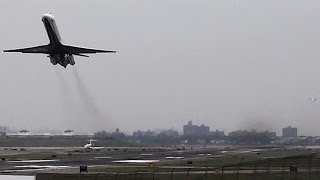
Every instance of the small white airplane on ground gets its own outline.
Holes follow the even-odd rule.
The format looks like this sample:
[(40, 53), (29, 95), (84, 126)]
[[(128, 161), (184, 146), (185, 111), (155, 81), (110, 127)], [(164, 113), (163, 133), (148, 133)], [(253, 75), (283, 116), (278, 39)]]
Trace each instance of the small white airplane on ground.
[(104, 147), (100, 147), (94, 146), (94, 143), (92, 143), (97, 141), (98, 140), (94, 140), (90, 139), (89, 141), (90, 142), (85, 145), (84, 146), (83, 148), (87, 150), (99, 150), (103, 148)]

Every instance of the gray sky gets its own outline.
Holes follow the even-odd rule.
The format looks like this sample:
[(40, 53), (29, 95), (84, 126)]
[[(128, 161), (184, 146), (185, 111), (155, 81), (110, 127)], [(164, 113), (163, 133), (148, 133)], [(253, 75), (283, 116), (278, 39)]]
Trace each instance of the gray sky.
[(48, 43), (48, 38), (41, 20), (42, 15), (50, 11), (55, 17), (63, 42), (71, 45), (119, 51), (119, 54), (103, 54), (93, 55), (89, 58), (76, 57), (76, 66), (70, 67), (53, 66), (45, 55), (13, 54), (0, 54), (0, 114), (1, 124), (26, 129), (49, 128), (62, 130), (70, 128), (79, 131), (113, 130), (117, 127), (128, 132), (139, 129), (169, 128), (174, 127), (179, 129), (189, 120), (193, 120), (195, 124), (207, 123), (213, 130), (220, 129), (228, 132), (238, 129), (251, 129), (280, 131), (282, 127), (289, 125), (296, 126), (300, 135), (319, 135), (318, 130), (320, 115), (320, 102), (311, 102), (309, 98), (320, 98), (320, 48), (319, 1), (283, 0), (161, 0), (157, 1), (141, 0), (93, 0), (87, 1), (75, 0), (61, 1), (33, 0), (26, 1), (4, 0), (0, 2), (0, 49), (20, 48)]

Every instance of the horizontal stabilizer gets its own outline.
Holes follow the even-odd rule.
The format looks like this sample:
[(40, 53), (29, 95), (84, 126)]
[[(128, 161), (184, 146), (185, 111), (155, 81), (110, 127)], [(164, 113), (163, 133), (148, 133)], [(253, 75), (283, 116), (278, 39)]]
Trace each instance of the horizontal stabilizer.
[(72, 46), (63, 45), (63, 50), (68, 54), (80, 55), (81, 57), (81, 54), (85, 54), (102, 53), (116, 53), (116, 51), (108, 51), (104, 50), (92, 49), (85, 48)]
[(79, 54), (75, 54), (73, 55), (85, 57), (90, 57), (87, 55)]
[(25, 48), (17, 49), (7, 50), (2, 51), (4, 52), (14, 52), (29, 53), (38, 53), (49, 54), (49, 45), (44, 45), (40, 46)]

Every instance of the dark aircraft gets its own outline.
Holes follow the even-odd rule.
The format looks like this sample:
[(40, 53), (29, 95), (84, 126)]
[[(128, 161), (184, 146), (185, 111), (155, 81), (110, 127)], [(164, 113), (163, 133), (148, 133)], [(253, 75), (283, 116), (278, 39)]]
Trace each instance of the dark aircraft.
[(61, 43), (61, 39), (55, 22), (54, 16), (48, 13), (47, 13), (43, 15), (42, 20), (43, 22), (49, 38), (50, 42), (48, 45), (43, 45), (34, 47), (18, 49), (9, 50), (5, 50), (2, 52), (14, 52), (29, 53), (48, 54), (48, 57), (50, 57), (50, 60), (53, 65), (59, 64), (64, 67), (65, 67), (65, 69), (68, 64), (74, 65), (75, 63), (73, 55), (86, 57), (90, 57), (86, 55), (83, 54), (104, 53), (116, 53), (116, 51), (108, 51), (104, 50), (90, 49), (78, 47), (65, 45)]

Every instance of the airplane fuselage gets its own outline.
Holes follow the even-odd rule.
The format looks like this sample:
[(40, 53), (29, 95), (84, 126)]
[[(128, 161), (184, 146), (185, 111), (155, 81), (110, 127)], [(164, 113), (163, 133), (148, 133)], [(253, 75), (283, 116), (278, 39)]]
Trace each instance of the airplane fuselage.
[(48, 13), (43, 15), (42, 20), (44, 24), (46, 31), (50, 41), (49, 47), (49, 53), (50, 60), (53, 65), (56, 65), (57, 63), (64, 67), (65, 67), (69, 64), (74, 65), (75, 63), (74, 58), (72, 54), (68, 54), (64, 51), (63, 46), (61, 42), (61, 38), (57, 27), (55, 21), (54, 17), (50, 14), (49, 15)]
[(86, 149), (90, 149), (92, 146), (92, 144), (90, 143), (87, 144), (83, 147)]

